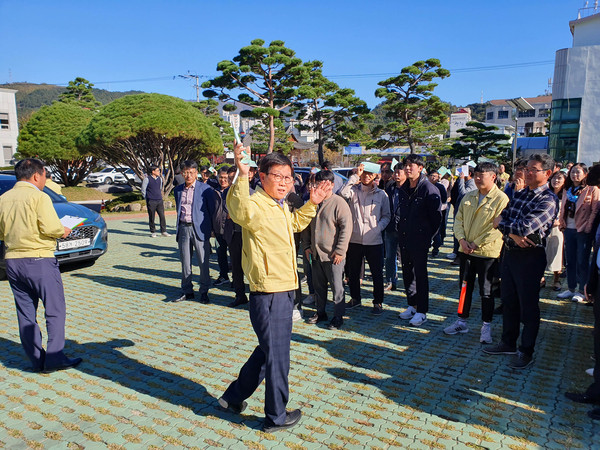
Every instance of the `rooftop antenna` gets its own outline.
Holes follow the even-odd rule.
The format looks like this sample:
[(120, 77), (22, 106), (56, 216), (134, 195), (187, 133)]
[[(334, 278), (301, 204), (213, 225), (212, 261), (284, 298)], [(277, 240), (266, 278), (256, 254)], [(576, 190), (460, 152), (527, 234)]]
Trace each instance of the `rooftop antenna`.
[(483, 89), (481, 92), (480, 100), (480, 104), (483, 104)]

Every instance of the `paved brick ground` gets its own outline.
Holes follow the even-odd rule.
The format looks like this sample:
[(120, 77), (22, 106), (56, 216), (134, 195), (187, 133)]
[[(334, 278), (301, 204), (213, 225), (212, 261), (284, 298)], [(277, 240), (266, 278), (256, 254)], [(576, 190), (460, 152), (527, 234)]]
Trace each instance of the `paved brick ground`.
[[(507, 369), (505, 358), (482, 355), (479, 342), (479, 305), (475, 302), (470, 334), (446, 337), (441, 330), (456, 318), (457, 268), (441, 258), (431, 261), (431, 310), (424, 328), (412, 329), (396, 317), (406, 301), (402, 292), (386, 294), (384, 315), (376, 317), (370, 315), (370, 283), (366, 280), (363, 307), (349, 311), (343, 331), (334, 332), (322, 327), (297, 322), (293, 328), (290, 408), (302, 407), (302, 423), (291, 430), (273, 434), (261, 433), (263, 388), (249, 400), (249, 408), (241, 417), (221, 411), (215, 403), (257, 343), (245, 309), (235, 310), (224, 307), (233, 297), (230, 289), (211, 289), (211, 305), (188, 302), (174, 304), (163, 302), (178, 295), (180, 269), (174, 237), (150, 239), (145, 219), (129, 218), (110, 222), (110, 251), (92, 267), (63, 273), (68, 304), (67, 353), (85, 358), (77, 369), (50, 374), (27, 373), (28, 364), (20, 347), (12, 296), (7, 282), (0, 282), (0, 447), (11, 448), (210, 448), (391, 448), (600, 448), (600, 426), (585, 415), (589, 407), (564, 400), (563, 391), (584, 389), (592, 379), (583, 372), (591, 365), (592, 310), (588, 306), (554, 301), (551, 289), (543, 289), (541, 330), (534, 365), (521, 373)], [(497, 317), (493, 337), (498, 338), (501, 326)], [(212, 276), (218, 276), (213, 254)]]

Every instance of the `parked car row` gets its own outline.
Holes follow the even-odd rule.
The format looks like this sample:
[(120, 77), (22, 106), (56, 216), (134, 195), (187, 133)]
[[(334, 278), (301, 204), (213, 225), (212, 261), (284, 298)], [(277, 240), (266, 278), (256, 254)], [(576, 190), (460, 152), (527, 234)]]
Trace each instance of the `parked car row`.
[(100, 171), (89, 174), (85, 179), (86, 182), (90, 184), (126, 184), (131, 181), (135, 184), (141, 184), (142, 180), (136, 175), (133, 169), (129, 168), (125, 170), (121, 168), (117, 168), (109, 166)]

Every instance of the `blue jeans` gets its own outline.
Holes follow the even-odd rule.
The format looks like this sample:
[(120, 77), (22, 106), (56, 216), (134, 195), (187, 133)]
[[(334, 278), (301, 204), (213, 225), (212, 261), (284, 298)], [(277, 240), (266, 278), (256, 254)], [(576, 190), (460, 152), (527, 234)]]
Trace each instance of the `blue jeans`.
[(581, 292), (583, 292), (585, 284), (587, 283), (589, 268), (592, 239), (592, 233), (587, 233), (579, 232), (575, 229), (568, 228), (563, 231), (566, 250), (567, 272), (567, 276), (568, 290), (575, 292), (578, 285)]
[(399, 253), (397, 232), (385, 230), (384, 234), (385, 256), (385, 272), (386, 270), (385, 282), (396, 284), (397, 282), (397, 274), (398, 266), (397, 262), (399, 257)]

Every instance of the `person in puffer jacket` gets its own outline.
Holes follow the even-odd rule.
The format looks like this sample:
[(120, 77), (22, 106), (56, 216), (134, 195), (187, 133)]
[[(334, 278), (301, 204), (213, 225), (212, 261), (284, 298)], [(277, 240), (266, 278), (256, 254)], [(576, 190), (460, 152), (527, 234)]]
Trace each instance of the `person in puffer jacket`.
[(383, 276), (383, 263), (384, 259), (382, 234), (391, 219), (389, 201), (386, 192), (375, 186), (373, 182), (380, 171), (380, 165), (369, 162), (360, 163), (357, 171), (340, 190), (339, 194), (348, 201), (353, 216), (353, 228), (347, 253), (347, 267), (351, 299), (345, 306), (349, 309), (361, 305), (360, 282), (360, 275), (363, 258), (368, 262), (373, 281), (373, 306), (372, 313), (378, 315), (383, 312), (383, 299), (384, 295)]

